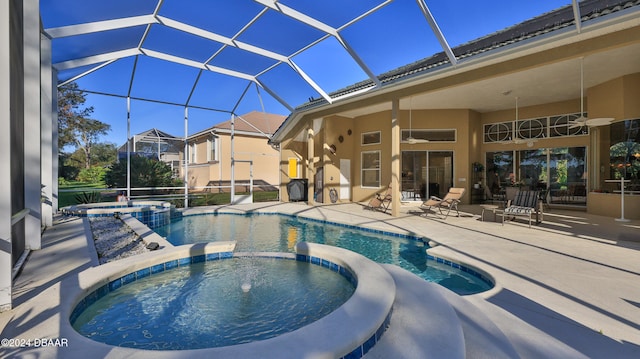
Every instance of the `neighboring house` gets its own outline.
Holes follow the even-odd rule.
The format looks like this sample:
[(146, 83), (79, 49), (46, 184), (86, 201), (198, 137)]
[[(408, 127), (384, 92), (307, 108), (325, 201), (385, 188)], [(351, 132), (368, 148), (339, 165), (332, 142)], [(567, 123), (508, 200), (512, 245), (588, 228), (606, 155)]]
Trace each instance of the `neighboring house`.
[[(487, 187), (504, 189), (509, 186), (542, 190), (551, 205), (582, 208), (591, 213), (617, 217), (621, 215), (619, 185), (613, 179), (625, 178), (630, 181), (628, 189), (640, 194), (640, 25), (638, 19), (639, 4), (631, 2), (581, 1), (581, 26), (577, 26), (571, 5), (451, 49), (453, 54), (443, 52), (378, 76), (379, 84), (367, 80), (331, 94), (332, 101), (317, 99), (297, 108), (274, 134), (270, 142), (281, 149), (281, 200), (288, 201), (287, 184), (295, 179), (308, 183), (308, 202), (350, 201), (364, 203), (391, 184), (394, 190), (393, 215), (399, 215), (400, 201), (422, 201), (432, 196), (444, 196), (450, 187), (464, 187), (467, 194), (461, 199), (466, 203), (482, 203)], [(640, 195), (625, 197), (628, 218), (640, 218)], [(458, 63), (452, 66), (452, 55)]]
[(127, 150), (131, 151), (131, 155), (138, 155), (157, 159), (168, 164), (172, 168), (172, 172), (176, 178), (180, 173), (180, 157), (179, 155), (180, 149), (184, 147), (184, 138), (174, 136), (154, 128), (135, 135), (129, 141), (130, 146), (129, 150), (126, 143), (118, 149), (118, 160), (126, 160), (127, 156)]
[[(196, 191), (219, 192), (226, 192), (230, 191), (232, 168), (231, 164), (232, 156), (235, 161), (234, 174), (237, 192), (243, 192), (248, 191), (248, 186), (252, 174), (255, 190), (261, 190), (276, 189), (280, 183), (279, 164), (279, 151), (268, 144), (268, 140), (285, 119), (285, 116), (254, 111), (247, 114), (235, 117), (233, 121), (234, 125), (233, 156), (232, 152), (232, 120), (224, 122), (189, 136), (187, 140), (188, 146), (187, 154), (188, 164), (188, 174), (187, 178), (189, 187)], [(185, 158), (183, 149), (180, 149), (180, 159)], [(181, 169), (181, 177), (184, 178), (184, 165)]]

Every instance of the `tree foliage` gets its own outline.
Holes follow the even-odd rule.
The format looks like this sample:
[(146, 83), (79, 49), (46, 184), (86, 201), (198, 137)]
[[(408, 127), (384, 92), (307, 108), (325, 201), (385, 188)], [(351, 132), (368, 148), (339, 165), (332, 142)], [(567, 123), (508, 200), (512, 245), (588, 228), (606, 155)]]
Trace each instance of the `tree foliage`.
[(106, 168), (117, 160), (117, 145), (113, 143), (103, 142), (94, 144), (91, 152), (92, 154), (91, 156), (92, 166), (101, 166)]
[[(165, 163), (155, 159), (151, 159), (141, 156), (131, 156), (131, 163), (130, 167), (131, 173), (131, 187), (161, 187), (180, 186), (180, 181), (173, 179), (171, 168)], [(107, 172), (105, 176), (105, 182), (107, 186), (121, 188), (126, 187), (127, 183), (127, 160), (122, 160), (112, 165)]]
[(76, 180), (80, 170), (84, 168), (84, 163), (78, 159), (75, 153), (69, 153), (59, 152), (59, 171), (58, 176), (65, 179), (67, 181), (71, 181)]
[(77, 180), (81, 182), (90, 183), (97, 183), (102, 182), (106, 173), (106, 168), (99, 166), (93, 166), (88, 169), (82, 169), (77, 176)]
[(58, 127), (59, 149), (62, 150), (68, 145), (72, 145), (84, 152), (84, 168), (89, 169), (92, 164), (92, 149), (96, 144), (100, 135), (106, 135), (110, 129), (110, 125), (90, 117), (94, 110), (93, 106), (85, 107), (86, 97), (85, 93), (79, 90), (76, 83), (72, 83), (67, 86), (60, 88), (58, 92)]

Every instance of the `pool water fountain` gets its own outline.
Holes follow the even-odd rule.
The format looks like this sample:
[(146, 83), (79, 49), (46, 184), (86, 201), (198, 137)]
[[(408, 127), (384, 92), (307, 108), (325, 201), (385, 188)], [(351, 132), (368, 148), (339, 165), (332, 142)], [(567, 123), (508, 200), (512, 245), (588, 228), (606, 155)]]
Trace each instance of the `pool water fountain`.
[[(240, 257), (241, 259), (240, 265), (237, 268), (241, 275), (242, 280), (241, 284), (241, 288), (244, 293), (248, 293), (252, 287), (252, 283), (255, 283), (259, 279), (258, 267), (255, 262), (256, 262), (255, 251), (256, 253), (255, 243), (253, 239), (256, 234), (254, 233), (255, 223), (250, 223), (248, 235), (246, 239), (246, 246), (248, 255)], [(239, 227), (234, 224), (232, 227), (233, 234), (231, 238), (236, 240), (237, 236), (235, 230)]]
[(248, 293), (254, 285), (263, 284), (268, 285), (266, 276), (260, 274), (260, 269), (259, 257), (256, 257), (255, 252), (249, 252), (245, 253), (240, 253), (235, 256), (238, 261), (238, 265), (235, 269), (237, 272), (240, 279), (240, 287), (244, 293)]
[(251, 287), (251, 283), (247, 281), (248, 282), (244, 282), (241, 286), (242, 291), (243, 289), (243, 292), (248, 293), (250, 291)]

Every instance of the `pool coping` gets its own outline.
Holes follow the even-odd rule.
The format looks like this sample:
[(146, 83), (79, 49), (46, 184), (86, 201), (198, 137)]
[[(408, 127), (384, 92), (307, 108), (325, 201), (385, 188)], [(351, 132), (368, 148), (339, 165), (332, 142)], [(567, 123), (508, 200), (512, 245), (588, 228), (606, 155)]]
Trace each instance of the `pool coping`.
[[(73, 347), (60, 348), (59, 355), (87, 353), (101, 357), (107, 356), (137, 358), (152, 355), (156, 358), (190, 358), (196, 356), (219, 357), (259, 357), (266, 352), (279, 358), (360, 358), (379, 340), (389, 324), (395, 296), (395, 282), (387, 271), (378, 264), (357, 253), (331, 246), (304, 242), (297, 245), (295, 255), (297, 259), (331, 268), (332, 264), (343, 267), (352, 273), (358, 284), (352, 297), (333, 312), (317, 321), (294, 331), (266, 340), (226, 347), (175, 351), (152, 351), (112, 346), (86, 338), (74, 330), (70, 322), (74, 309), (91, 293), (118, 280), (126, 282), (131, 281), (131, 274), (151, 275), (145, 270), (161, 263), (174, 261), (179, 262), (180, 258), (195, 258), (199, 261), (217, 253), (219, 257), (233, 256), (235, 241), (180, 246), (142, 254), (88, 269), (65, 279), (46, 290), (55, 293), (64, 293), (60, 298), (60, 320), (58, 333), (51, 333), (52, 337), (64, 338), (74, 343)], [(281, 253), (286, 256), (294, 255), (289, 253)], [(271, 256), (279, 254), (268, 252)]]
[(61, 213), (68, 215), (72, 215), (80, 217), (92, 217), (111, 216), (117, 213), (124, 214), (128, 214), (145, 210), (149, 210), (154, 207), (164, 210), (169, 210), (173, 207), (171, 203), (166, 201), (149, 201), (131, 200), (124, 202), (107, 202), (87, 203), (68, 206), (60, 209)]

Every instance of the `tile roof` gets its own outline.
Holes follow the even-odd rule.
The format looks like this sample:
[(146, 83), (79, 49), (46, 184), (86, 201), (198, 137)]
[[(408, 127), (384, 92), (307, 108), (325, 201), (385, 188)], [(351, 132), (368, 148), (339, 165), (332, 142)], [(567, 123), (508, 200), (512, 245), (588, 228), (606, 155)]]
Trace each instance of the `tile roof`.
[[(246, 114), (237, 116), (241, 118), (235, 120), (235, 130), (238, 131), (260, 133), (271, 135), (276, 131), (286, 118), (286, 116), (275, 114), (253, 111)], [(231, 130), (231, 120), (214, 125), (212, 129)]]
[(153, 128), (146, 131), (136, 134), (135, 137), (155, 138), (168, 139), (181, 139), (181, 137), (177, 137), (155, 128)]

